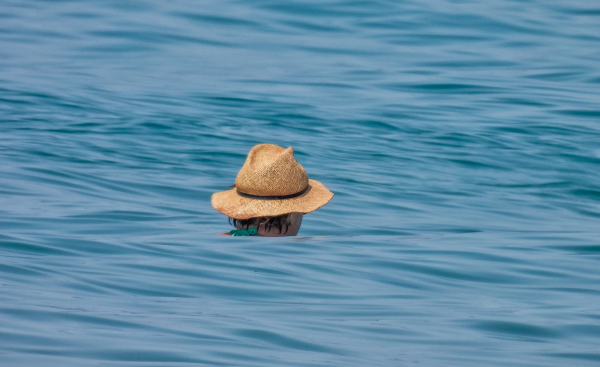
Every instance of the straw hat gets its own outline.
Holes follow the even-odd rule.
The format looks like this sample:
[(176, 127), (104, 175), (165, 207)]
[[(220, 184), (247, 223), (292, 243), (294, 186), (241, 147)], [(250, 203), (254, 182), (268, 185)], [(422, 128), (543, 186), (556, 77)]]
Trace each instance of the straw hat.
[(234, 189), (212, 194), (211, 202), (213, 207), (220, 212), (234, 219), (247, 219), (255, 217), (276, 216), (294, 212), (307, 213), (314, 211), (329, 202), (334, 194), (318, 181), (308, 179), (306, 172), (302, 166), (294, 159), (292, 147), (285, 149), (279, 146), (270, 144), (260, 144), (251, 149), (243, 166), (237, 176)]

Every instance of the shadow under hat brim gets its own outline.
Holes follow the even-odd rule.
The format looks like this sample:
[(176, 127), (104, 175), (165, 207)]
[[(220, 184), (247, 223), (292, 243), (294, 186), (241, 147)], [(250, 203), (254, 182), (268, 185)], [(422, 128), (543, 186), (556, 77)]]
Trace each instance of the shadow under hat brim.
[(308, 190), (300, 196), (289, 199), (277, 200), (264, 200), (240, 196), (235, 188), (231, 190), (216, 193), (212, 195), (211, 202), (212, 206), (218, 211), (233, 219), (247, 219), (256, 217), (277, 216), (294, 212), (303, 213), (308, 213), (314, 211), (328, 203), (334, 195), (334, 194), (318, 181), (308, 179)]

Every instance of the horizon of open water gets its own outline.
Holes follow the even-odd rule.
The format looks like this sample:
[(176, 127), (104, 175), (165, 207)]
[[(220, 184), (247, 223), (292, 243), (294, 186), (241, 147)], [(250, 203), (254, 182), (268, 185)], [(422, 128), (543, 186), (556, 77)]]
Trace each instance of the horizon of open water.
[[(599, 366), (600, 352), (600, 3), (579, 0), (535, 1), (388, 1), (270, 1), (66, 1), (4, 0), (0, 8), (0, 366), (32, 366)], [(298, 238), (228, 238), (215, 235), (229, 229), (226, 218), (209, 206), (211, 193), (229, 188), (252, 145), (267, 142), (292, 147), (311, 178), (321, 181), (337, 195), (327, 206), (306, 216)]]

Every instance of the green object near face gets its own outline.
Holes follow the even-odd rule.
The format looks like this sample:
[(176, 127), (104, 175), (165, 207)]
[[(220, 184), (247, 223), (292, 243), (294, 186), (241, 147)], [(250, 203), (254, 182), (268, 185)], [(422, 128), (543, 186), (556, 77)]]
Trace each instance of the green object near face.
[(256, 236), (257, 234), (257, 229), (255, 228), (250, 228), (246, 230), (232, 230), (228, 233), (232, 236)]

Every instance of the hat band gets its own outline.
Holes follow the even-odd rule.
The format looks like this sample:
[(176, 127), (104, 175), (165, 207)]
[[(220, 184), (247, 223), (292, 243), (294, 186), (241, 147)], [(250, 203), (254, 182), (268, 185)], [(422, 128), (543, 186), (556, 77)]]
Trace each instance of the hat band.
[(288, 195), (276, 196), (264, 196), (247, 194), (242, 192), (237, 189), (236, 190), (237, 194), (243, 197), (252, 199), (265, 200), (282, 200), (289, 199), (301, 196), (302, 195), (309, 190), (310, 186), (311, 185), (307, 185), (304, 189), (299, 192), (292, 194)]

